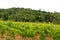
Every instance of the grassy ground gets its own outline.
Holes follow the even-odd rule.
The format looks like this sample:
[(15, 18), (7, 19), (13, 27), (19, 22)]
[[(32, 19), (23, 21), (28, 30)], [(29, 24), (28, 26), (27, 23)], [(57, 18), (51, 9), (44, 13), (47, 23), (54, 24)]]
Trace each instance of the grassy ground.
[(44, 23), (34, 22), (36, 23), (32, 22), (19, 22), (5, 21), (0, 21), (0, 40), (60, 40), (60, 25), (49, 23)]

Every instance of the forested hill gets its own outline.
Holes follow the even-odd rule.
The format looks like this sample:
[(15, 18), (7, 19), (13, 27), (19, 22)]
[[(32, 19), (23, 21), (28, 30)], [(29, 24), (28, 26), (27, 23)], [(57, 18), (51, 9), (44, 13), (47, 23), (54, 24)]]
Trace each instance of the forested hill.
[(5, 20), (5, 21), (8, 20), (16, 21), (29, 22), (59, 22), (60, 24), (60, 13), (56, 12), (52, 13), (53, 12), (48, 12), (39, 10), (35, 10), (27, 8), (12, 8), (8, 9), (0, 9), (0, 19)]

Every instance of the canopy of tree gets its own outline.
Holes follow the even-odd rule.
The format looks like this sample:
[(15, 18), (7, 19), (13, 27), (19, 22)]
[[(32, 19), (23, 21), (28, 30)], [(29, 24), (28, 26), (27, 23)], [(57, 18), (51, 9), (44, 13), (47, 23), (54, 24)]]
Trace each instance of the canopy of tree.
[(29, 22), (59, 22), (60, 24), (60, 13), (58, 12), (53, 12), (55, 13), (43, 11), (39, 10), (35, 10), (28, 8), (10, 8), (8, 9), (0, 9), (0, 19), (5, 20), (5, 21), (8, 20), (16, 21)]

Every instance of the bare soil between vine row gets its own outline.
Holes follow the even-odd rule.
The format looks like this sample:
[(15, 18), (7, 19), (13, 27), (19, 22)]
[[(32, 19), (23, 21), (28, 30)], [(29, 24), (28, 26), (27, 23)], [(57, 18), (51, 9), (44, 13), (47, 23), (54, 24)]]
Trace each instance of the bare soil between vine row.
[[(40, 34), (38, 34), (33, 37), (23, 37), (17, 34), (13, 37), (12, 37), (7, 34), (1, 35), (0, 33), (0, 40), (42, 40), (39, 38), (42, 38), (38, 35)], [(52, 40), (54, 39), (49, 36), (46, 36), (46, 40)]]

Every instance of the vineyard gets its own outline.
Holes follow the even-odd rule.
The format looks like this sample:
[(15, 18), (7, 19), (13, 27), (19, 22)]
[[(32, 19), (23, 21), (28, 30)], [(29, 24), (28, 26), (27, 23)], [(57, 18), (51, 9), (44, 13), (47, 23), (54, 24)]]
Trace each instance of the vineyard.
[(60, 40), (60, 25), (50, 23), (46, 23), (32, 22), (19, 22), (5, 21), (0, 21), (0, 40)]

